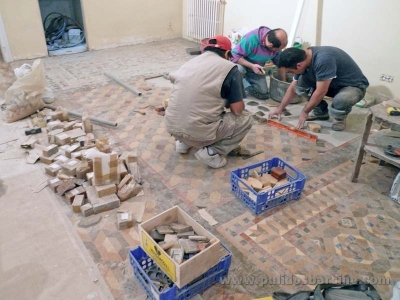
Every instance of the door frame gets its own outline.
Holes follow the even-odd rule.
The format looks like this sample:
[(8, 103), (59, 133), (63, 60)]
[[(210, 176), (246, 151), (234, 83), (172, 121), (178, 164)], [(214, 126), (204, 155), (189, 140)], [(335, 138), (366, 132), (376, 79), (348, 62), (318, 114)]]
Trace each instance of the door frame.
[(10, 49), (6, 32), (4, 25), (3, 19), (0, 11), (0, 46), (2, 54), (4, 61), (8, 63), (13, 61), (13, 57)]

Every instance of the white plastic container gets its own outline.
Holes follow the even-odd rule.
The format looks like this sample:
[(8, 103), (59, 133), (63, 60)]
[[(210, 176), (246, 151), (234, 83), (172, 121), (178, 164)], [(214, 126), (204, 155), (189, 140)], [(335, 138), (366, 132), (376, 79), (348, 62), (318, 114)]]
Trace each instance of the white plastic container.
[(72, 44), (76, 44), (80, 42), (81, 40), (81, 30), (79, 29), (70, 29), (68, 32), (69, 43)]
[[(390, 198), (394, 201), (400, 204), (400, 172), (399, 172), (396, 177), (394, 181), (393, 182), (390, 192)], [(400, 284), (399, 285), (400, 287)]]

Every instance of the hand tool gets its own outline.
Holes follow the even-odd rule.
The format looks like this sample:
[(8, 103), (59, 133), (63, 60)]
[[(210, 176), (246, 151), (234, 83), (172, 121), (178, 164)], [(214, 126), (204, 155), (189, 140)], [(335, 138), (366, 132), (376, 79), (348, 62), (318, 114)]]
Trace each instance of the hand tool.
[(251, 153), (247, 154), (249, 155), (243, 154), (239, 155), (242, 156), (242, 159), (245, 160), (255, 156), (264, 152), (265, 151), (262, 150), (258, 151)]
[(384, 153), (394, 157), (400, 157), (400, 148), (396, 148), (391, 145), (389, 145), (383, 149)]
[(317, 136), (303, 131), (295, 128), (294, 126), (289, 126), (276, 121), (270, 120), (268, 120), (267, 124), (268, 124), (275, 127), (286, 130), (290, 132), (294, 133), (299, 136), (310, 139), (314, 141), (317, 141), (318, 137)]
[(232, 156), (238, 156), (242, 157), (243, 160), (247, 159), (262, 153), (265, 151), (263, 150), (252, 152), (250, 151), (245, 149), (241, 149), (240, 146), (233, 150), (227, 155)]
[(25, 134), (28, 135), (34, 134), (42, 132), (41, 128), (40, 127), (36, 127), (32, 129), (25, 130)]
[(400, 114), (400, 108), (398, 107), (388, 107), (387, 110), (387, 114), (391, 116), (399, 116)]

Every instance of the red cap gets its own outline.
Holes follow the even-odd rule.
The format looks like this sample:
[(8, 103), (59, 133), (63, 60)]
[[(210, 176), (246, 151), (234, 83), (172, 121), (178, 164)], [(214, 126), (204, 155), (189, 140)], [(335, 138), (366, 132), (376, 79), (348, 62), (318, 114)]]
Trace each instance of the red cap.
[[(208, 42), (206, 46), (206, 47), (210, 47), (219, 48), (223, 50), (229, 51), (232, 50), (231, 41), (226, 37), (222, 35), (219, 35), (212, 37)], [(209, 43), (213, 40), (214, 40), (217, 42), (214, 44)]]

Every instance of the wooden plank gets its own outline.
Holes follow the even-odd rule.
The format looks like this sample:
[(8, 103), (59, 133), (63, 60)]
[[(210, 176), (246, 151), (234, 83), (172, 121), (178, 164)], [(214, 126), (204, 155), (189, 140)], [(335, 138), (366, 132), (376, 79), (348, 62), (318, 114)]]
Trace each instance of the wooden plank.
[(354, 167), (353, 172), (350, 178), (351, 182), (357, 182), (362, 162), (365, 152), (364, 147), (368, 139), (368, 138), (372, 124), (372, 113), (370, 112), (366, 115), (364, 129), (362, 136), (362, 139), (361, 139), (356, 161)]

